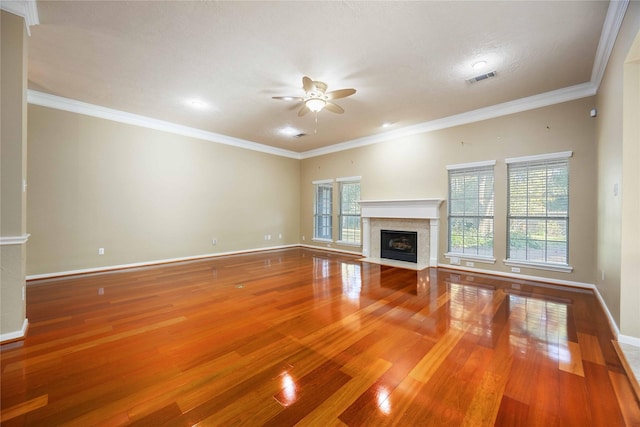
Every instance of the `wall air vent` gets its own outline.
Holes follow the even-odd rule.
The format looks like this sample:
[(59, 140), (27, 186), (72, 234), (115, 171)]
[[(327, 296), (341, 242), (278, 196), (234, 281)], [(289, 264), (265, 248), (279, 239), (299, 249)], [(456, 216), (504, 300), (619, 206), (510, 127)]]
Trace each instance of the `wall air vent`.
[(472, 84), (480, 81), (495, 77), (496, 75), (496, 71), (492, 71), (490, 72), (476, 76), (466, 80), (467, 82)]

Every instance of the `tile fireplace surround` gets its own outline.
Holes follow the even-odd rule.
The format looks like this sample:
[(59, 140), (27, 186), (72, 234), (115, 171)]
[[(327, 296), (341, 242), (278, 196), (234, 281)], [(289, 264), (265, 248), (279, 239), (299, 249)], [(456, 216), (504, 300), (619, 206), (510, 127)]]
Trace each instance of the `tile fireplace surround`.
[[(362, 237), (364, 261), (394, 265), (415, 269), (421, 269), (438, 265), (439, 218), (439, 208), (443, 200), (439, 199), (414, 199), (412, 200), (364, 200), (360, 202), (363, 229)], [(418, 258), (417, 263), (380, 259), (380, 232), (381, 230), (416, 231), (418, 235)]]

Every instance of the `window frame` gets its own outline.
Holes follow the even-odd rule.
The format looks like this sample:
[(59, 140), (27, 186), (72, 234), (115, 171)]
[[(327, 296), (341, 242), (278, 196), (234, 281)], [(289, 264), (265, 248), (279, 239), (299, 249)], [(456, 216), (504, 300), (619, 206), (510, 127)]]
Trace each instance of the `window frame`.
[[(321, 180), (313, 181), (314, 189), (314, 203), (313, 210), (314, 214), (313, 221), (313, 241), (329, 242), (333, 242), (333, 195), (334, 179), (328, 179), (326, 180)], [(320, 191), (321, 188), (327, 188), (331, 190), (328, 199), (328, 213), (325, 212), (321, 213), (318, 212)], [(330, 237), (325, 237), (326, 233), (320, 236), (319, 229), (319, 219), (324, 218), (328, 219), (328, 226), (324, 225), (321, 227), (328, 227)]]
[[(562, 272), (570, 272), (574, 269), (569, 265), (570, 255), (569, 235), (570, 221), (569, 207), (570, 203), (570, 166), (569, 161), (572, 156), (572, 151), (552, 153), (504, 159), (507, 166), (507, 204), (506, 227), (506, 256), (504, 265)], [(527, 174), (527, 187), (529, 183), (529, 172), (545, 168), (545, 175), (544, 194), (548, 196), (548, 167), (565, 167), (566, 185), (566, 207), (564, 215), (550, 214), (548, 210), (548, 200), (545, 204), (544, 214), (529, 215), (528, 211), (530, 204), (529, 192), (527, 189), (526, 205), (527, 213), (523, 215), (512, 215), (512, 185), (511, 176), (514, 171), (521, 171), (526, 168)], [(547, 232), (549, 221), (558, 222), (564, 222), (565, 232), (564, 248), (565, 246), (564, 262), (549, 261), (548, 244), (555, 241), (550, 240)], [(544, 250), (544, 260), (530, 258), (528, 254), (529, 226), (527, 221), (543, 221), (545, 225)], [(511, 226), (512, 220), (525, 221), (525, 258), (513, 258), (511, 241), (513, 232)]]
[[(445, 257), (450, 259), (452, 263), (459, 264), (459, 259), (464, 259), (493, 264), (496, 260), (494, 256), (495, 246), (495, 170), (496, 160), (485, 161), (451, 165), (447, 165), (448, 176), (447, 227), (447, 253), (445, 253)], [(479, 211), (477, 215), (468, 215), (464, 213), (461, 215), (452, 213), (452, 177), (469, 174), (479, 176), (491, 171), (492, 185), (491, 197), (490, 201), (492, 213), (491, 215), (480, 215)], [(452, 223), (454, 218), (478, 220), (478, 224), (481, 220), (491, 220), (491, 255), (478, 254), (480, 246), (476, 244), (476, 253), (460, 252), (452, 248)], [(478, 192), (477, 202), (479, 207), (480, 196), (480, 192)]]
[[(361, 183), (361, 179), (360, 175), (355, 177), (351, 177), (337, 178), (338, 186), (338, 195), (339, 199), (338, 208), (338, 240), (336, 243), (349, 246), (361, 246), (362, 244), (361, 208), (358, 203), (358, 214), (344, 213), (343, 198), (343, 187), (347, 184), (358, 184), (358, 199), (356, 203), (360, 200)], [(343, 233), (343, 218), (358, 218), (358, 223), (359, 233), (357, 241), (346, 239)]]

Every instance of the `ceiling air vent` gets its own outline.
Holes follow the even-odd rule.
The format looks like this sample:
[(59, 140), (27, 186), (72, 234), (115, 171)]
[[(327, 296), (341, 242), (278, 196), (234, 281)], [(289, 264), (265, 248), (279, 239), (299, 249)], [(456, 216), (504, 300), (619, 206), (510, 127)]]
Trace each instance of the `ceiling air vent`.
[(307, 136), (308, 135), (304, 133), (300, 133), (293, 136), (296, 138), (299, 138)]
[(490, 72), (476, 76), (466, 80), (469, 83), (474, 83), (491, 78), (495, 77), (496, 75), (496, 71), (492, 71)]

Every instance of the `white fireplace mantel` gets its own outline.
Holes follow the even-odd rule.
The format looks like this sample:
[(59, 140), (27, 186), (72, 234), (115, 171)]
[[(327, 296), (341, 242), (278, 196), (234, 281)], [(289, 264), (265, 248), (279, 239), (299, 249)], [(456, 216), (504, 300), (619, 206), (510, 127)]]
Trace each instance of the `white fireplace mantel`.
[(363, 231), (362, 235), (363, 241), (363, 255), (367, 258), (372, 258), (371, 249), (371, 235), (370, 218), (405, 219), (423, 220), (428, 221), (429, 233), (429, 257), (428, 264), (418, 266), (422, 268), (432, 266), (437, 266), (438, 260), (438, 252), (439, 222), (440, 214), (439, 209), (443, 199), (427, 199), (391, 200), (363, 200), (359, 201), (363, 226)]

